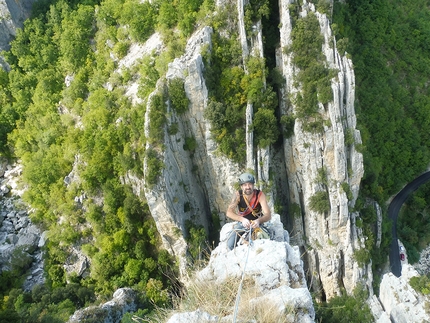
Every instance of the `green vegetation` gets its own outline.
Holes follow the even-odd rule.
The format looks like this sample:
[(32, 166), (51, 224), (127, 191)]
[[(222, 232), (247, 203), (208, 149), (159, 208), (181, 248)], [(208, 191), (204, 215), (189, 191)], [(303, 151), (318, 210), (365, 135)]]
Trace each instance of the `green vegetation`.
[(203, 260), (200, 258), (203, 254), (207, 255), (210, 254), (206, 244), (207, 238), (205, 230), (202, 226), (198, 226), (194, 225), (191, 221), (187, 221), (185, 225), (186, 225), (187, 237), (186, 239), (188, 244), (188, 251), (191, 256), (193, 261), (197, 264), (197, 262)]
[(409, 282), (412, 287), (418, 292), (424, 295), (429, 295), (430, 293), (430, 278), (426, 275), (422, 275), (420, 276), (415, 276), (411, 278)]
[(326, 213), (330, 211), (330, 202), (328, 192), (324, 190), (316, 192), (313, 196), (310, 197), (309, 204), (310, 209), (315, 212), (322, 214)]
[[(363, 221), (364, 234), (368, 237), (366, 247), (371, 253), (372, 265), (375, 276), (375, 291), (378, 283), (377, 272), (387, 254), (391, 237), (391, 223), (385, 216), (387, 210), (383, 209), (382, 240), (380, 249), (370, 244), (375, 242), (376, 215), (364, 201), (369, 197), (378, 201), (379, 205), (385, 205), (390, 196), (397, 193), (402, 187), (427, 169), (430, 155), (430, 145), (428, 128), (430, 95), (428, 83), (430, 56), (430, 14), (427, 1), (399, 1), (379, 0), (370, 2), (361, 0), (347, 3), (334, 2), (333, 21), (336, 27), (337, 48), (342, 52), (346, 51), (353, 62), (356, 79), (356, 107), (357, 120), (364, 145), (359, 149), (363, 153), (365, 171), (355, 209), (359, 211)], [(398, 229), (399, 237), (405, 244), (412, 262), (418, 260), (418, 251), (430, 241), (425, 230), (428, 221), (426, 207), (422, 207), (424, 196), (419, 193), (418, 197), (408, 203), (399, 216)], [(347, 133), (347, 143), (352, 141)]]
[(410, 263), (414, 263), (418, 261), (420, 252), (430, 244), (430, 211), (429, 207), (430, 203), (429, 197), (430, 191), (430, 185), (426, 184), (421, 186), (418, 190), (406, 200), (400, 211), (397, 226), (399, 238), (403, 243), (407, 251), (408, 256), (408, 260)]
[(184, 82), (182, 79), (176, 78), (169, 81), (168, 89), (169, 95), (168, 95), (171, 101), (173, 109), (178, 113), (181, 114), (187, 111), (188, 109), (189, 100), (186, 95), (184, 87)]
[(212, 23), (215, 32), (212, 36), (212, 51), (204, 53), (205, 68), (205, 77), (210, 96), (208, 105), (203, 115), (210, 121), (212, 127), (211, 132), (215, 140), (219, 145), (219, 150), (228, 157), (236, 161), (244, 163), (246, 151), (245, 144), (245, 120), (246, 98), (241, 87), (241, 82), (245, 75), (242, 64), (242, 55), (237, 33), (233, 31), (229, 30), (228, 37), (221, 37), (220, 32), (232, 25), (236, 25), (236, 15), (233, 7), (227, 6), (220, 14), (215, 17)]
[(362, 187), (362, 194), (376, 198), (381, 205), (404, 185), (426, 169), (430, 155), (430, 145), (428, 128), (429, 120), (428, 110), (430, 95), (428, 84), (428, 76), (430, 72), (430, 14), (427, 1), (400, 1), (379, 0), (375, 1), (358, 1), (342, 4), (335, 2), (333, 19), (337, 26), (338, 38), (348, 39), (347, 51), (351, 54), (356, 78), (357, 99), (356, 109), (357, 119), (363, 138), (365, 170)]
[(364, 248), (362, 249), (361, 249), (354, 251), (354, 256), (353, 254), (354, 259), (358, 264), (361, 267), (365, 267), (370, 261), (370, 254), (368, 249)]
[(325, 105), (333, 99), (333, 95), (331, 87), (331, 79), (336, 75), (334, 71), (326, 68), (325, 57), (321, 50), (323, 42), (323, 35), (321, 34), (318, 20), (314, 13), (310, 13), (304, 18), (297, 21), (294, 27), (291, 35), (292, 41), (291, 48), (283, 49), (293, 53), (293, 63), (300, 69), (295, 80), (300, 84), (301, 91), (291, 100), (297, 105), (296, 116), (304, 121), (304, 130), (314, 133), (323, 131), (323, 121), (319, 112), (319, 104)]
[(351, 296), (350, 296), (345, 293), (340, 296), (336, 296), (326, 303), (320, 304), (315, 304), (316, 312), (316, 321), (320, 322), (341, 323), (370, 323), (374, 322), (374, 318), (369, 307), (366, 302), (368, 296), (365, 287), (357, 286)]
[[(278, 106), (278, 99), (274, 90), (282, 81), (277, 77), (271, 62), (267, 63), (258, 56), (251, 56), (244, 62), (237, 34), (232, 32), (231, 26), (237, 24), (235, 10), (228, 5), (213, 19), (212, 26), (216, 32), (212, 37), (212, 51), (205, 54), (204, 59), (207, 64), (207, 68), (205, 72), (205, 77), (209, 91), (210, 101), (204, 115), (211, 123), (211, 132), (215, 140), (219, 145), (220, 152), (236, 162), (244, 164), (246, 156), (245, 138), (246, 132), (245, 112), (247, 104), (252, 104), (254, 116), (249, 131), (253, 131), (255, 136), (255, 144), (260, 147), (267, 147), (274, 144), (278, 140), (280, 133), (280, 122), (275, 113)], [(251, 1), (245, 8), (246, 29), (250, 30), (253, 23), (260, 19), (269, 18), (270, 9), (275, 5), (273, 1)], [(224, 33), (228, 27), (228, 37), (219, 36)], [(274, 24), (271, 20), (267, 25)]]
[[(157, 184), (164, 167), (162, 160), (165, 135), (177, 135), (181, 129), (177, 123), (168, 123), (167, 101), (178, 116), (186, 112), (189, 104), (182, 79), (163, 80), (168, 63), (183, 53), (187, 39), (201, 19), (208, 19), (213, 31), (211, 49), (204, 54), (205, 74), (209, 95), (205, 116), (210, 122), (212, 134), (222, 154), (241, 164), (245, 162), (245, 135), (247, 130), (254, 131), (255, 146), (266, 147), (276, 144), (281, 135), (287, 138), (292, 135), (296, 118), (303, 122), (305, 131), (320, 133), (325, 123), (319, 112), (332, 100), (331, 81), (336, 72), (328, 68), (320, 49), (323, 41), (316, 16), (312, 13), (299, 19), (299, 2), (290, 5), (293, 23), (292, 45), (282, 50), (293, 53), (293, 62), (299, 70), (296, 80), (300, 92), (290, 99), (298, 108), (295, 116), (279, 116), (276, 90), (286, 82), (275, 67), (275, 50), (279, 43), (277, 0), (249, 1), (245, 9), (247, 41), (252, 42), (254, 22), (263, 21), (264, 59), (257, 55), (244, 60), (236, 31), (237, 11), (228, 4), (213, 17), (214, 4), (213, 0), (149, 1), (127, 0), (47, 0), (35, 2), (33, 15), (17, 33), (10, 50), (3, 53), (11, 71), (0, 70), (0, 155), (23, 160), (23, 178), (28, 188), (23, 198), (34, 210), (32, 220), (51, 232), (46, 247), (46, 263), (47, 284), (25, 293), (20, 287), (29, 267), (32, 250), (18, 249), (12, 257), (11, 270), (0, 273), (0, 320), (28, 322), (63, 322), (77, 308), (108, 299), (116, 288), (129, 285), (143, 294), (140, 305), (149, 311), (170, 301), (168, 294), (175, 286), (175, 261), (159, 247), (161, 241), (147, 206), (122, 179), (128, 173), (143, 178), (148, 188)], [(354, 62), (357, 96), (356, 111), (363, 142), (365, 173), (360, 196), (354, 209), (361, 214), (357, 221), (367, 237), (364, 248), (355, 253), (356, 260), (363, 265), (371, 261), (376, 268), (385, 259), (390, 238), (390, 224), (385, 218), (381, 248), (374, 248), (376, 213), (364, 202), (368, 196), (383, 204), (407, 182), (426, 169), (430, 155), (429, 136), (430, 14), (425, 0), (373, 1), (358, 0), (353, 2), (334, 1), (333, 22), (339, 51), (348, 53)], [(399, 234), (407, 247), (410, 261), (416, 260), (418, 252), (429, 242), (428, 192), (423, 191), (408, 201), (399, 220)], [(357, 292), (353, 297), (343, 296), (330, 301), (327, 307), (321, 307), (321, 317), (332, 322), (368, 322), (367, 309), (357, 305), (363, 296)], [(166, 46), (162, 53), (150, 53), (136, 67), (117, 71), (117, 61), (110, 59), (124, 57), (132, 42), (144, 43), (155, 31), (159, 32)], [(62, 265), (67, 257), (69, 247), (82, 244), (82, 250), (91, 260), (93, 271), (85, 278), (66, 274)], [(207, 235), (201, 228), (190, 226), (187, 238), (190, 254), (196, 260)], [(325, 189), (310, 198), (310, 208), (319, 213), (330, 212), (329, 196)], [(124, 86), (139, 77), (139, 105), (132, 105), (125, 95)], [(191, 156), (197, 147), (195, 137), (178, 138)], [(245, 109), (252, 103), (254, 116), (250, 128), (246, 130)], [(331, 12), (329, 1), (319, 0), (316, 8), (321, 12)], [(67, 186), (62, 181), (73, 171), (81, 180)], [(346, 130), (345, 137), (346, 146), (355, 145), (352, 130)], [(318, 171), (318, 183), (327, 185), (326, 169)], [(144, 133), (146, 111), (150, 115), (149, 133)], [(291, 215), (302, 215), (297, 205), (291, 205)], [(350, 316), (350, 308), (363, 308), (356, 317)], [(427, 282), (410, 282), (422, 291)], [(343, 191), (351, 198), (350, 188), (342, 182)], [(184, 204), (184, 212), (190, 212), (190, 204)], [(75, 201), (75, 197), (83, 197), (82, 202)]]
[[(176, 79), (160, 86), (149, 102), (149, 114), (151, 121), (148, 134), (144, 134), (145, 115), (149, 94), (156, 89), (156, 83), (165, 72), (168, 63), (182, 52), (186, 39), (194, 29), (197, 19), (212, 11), (212, 1), (182, 1), (174, 3), (162, 0), (153, 2), (132, 0), (74, 1), (46, 1), (35, 3), (33, 17), (25, 22), (23, 29), (18, 31), (9, 51), (3, 54), (11, 71), (0, 70), (0, 155), (20, 159), (24, 167), (23, 178), (28, 188), (24, 196), (25, 201), (35, 209), (30, 218), (49, 231), (45, 263), (47, 283), (27, 293), (20, 288), (31, 263), (33, 250), (17, 249), (12, 259), (11, 270), (0, 273), (0, 320), (22, 322), (65, 322), (75, 309), (108, 299), (117, 288), (129, 285), (141, 294), (138, 306), (151, 310), (155, 306), (163, 306), (170, 301), (170, 290), (178, 287), (175, 261), (165, 250), (160, 249), (161, 241), (148, 207), (121, 179), (128, 171), (144, 179), (147, 186), (155, 185), (163, 168), (162, 156), (167, 116), (166, 100), (170, 100), (178, 115), (189, 109), (183, 81)], [(145, 42), (156, 30), (160, 31), (168, 48), (162, 55), (148, 55), (136, 66), (116, 72), (116, 62), (111, 59), (113, 53), (118, 59), (126, 55), (131, 42)], [(82, 245), (82, 252), (91, 259), (91, 273), (85, 278), (67, 274), (63, 267), (71, 246)], [(124, 93), (124, 86), (140, 75), (139, 95), (144, 104), (133, 106)], [(67, 186), (62, 180), (73, 170), (81, 179)], [(192, 138), (187, 138), (187, 149), (194, 151), (196, 144)], [(170, 28), (178, 27), (176, 35), (164, 27), (167, 20)], [(194, 241), (200, 237), (200, 230), (190, 232)], [(169, 128), (169, 134), (179, 131), (173, 124)], [(145, 150), (147, 142), (152, 148)], [(176, 19), (169, 19), (172, 12)]]

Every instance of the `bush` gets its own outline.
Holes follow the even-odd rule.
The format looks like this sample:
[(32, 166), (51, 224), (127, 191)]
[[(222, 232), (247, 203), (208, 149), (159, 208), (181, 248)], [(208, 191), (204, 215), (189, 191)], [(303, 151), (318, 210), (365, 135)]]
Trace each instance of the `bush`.
[(369, 251), (365, 248), (361, 248), (363, 249), (355, 250), (353, 256), (354, 258), (357, 262), (360, 267), (365, 267), (370, 261), (370, 255)]
[(410, 281), (409, 282), (412, 288), (418, 292), (424, 295), (429, 295), (430, 293), (430, 279), (427, 275), (423, 275), (421, 276), (417, 276), (411, 277)]
[(152, 144), (162, 144), (164, 141), (164, 126), (166, 122), (166, 107), (162, 93), (158, 93), (153, 96), (150, 104), (150, 108), (149, 117), (151, 121), (149, 128), (149, 136), (148, 141)]
[(368, 296), (366, 290), (361, 286), (357, 286), (351, 296), (344, 293), (340, 296), (335, 297), (325, 304), (319, 304), (316, 306), (316, 321), (323, 323), (374, 323), (374, 318), (370, 309), (366, 302)]
[(181, 114), (185, 113), (188, 109), (189, 102), (190, 102), (187, 96), (186, 95), (184, 87), (184, 82), (183, 80), (179, 78), (175, 78), (175, 79), (170, 80), (168, 86), (168, 94), (172, 104), (172, 108), (178, 113)]
[(312, 211), (322, 214), (330, 211), (330, 204), (328, 192), (324, 191), (318, 191), (312, 196), (310, 198), (309, 206)]
[(280, 122), (283, 128), (283, 134), (285, 138), (290, 138), (294, 133), (295, 117), (287, 115), (283, 115), (281, 118)]
[(183, 147), (183, 149), (192, 153), (193, 152), (194, 152), (197, 147), (197, 142), (195, 138), (193, 137), (186, 137), (185, 139), (185, 143)]
[(190, 221), (186, 221), (187, 237), (188, 250), (193, 260), (197, 260), (200, 259), (206, 248), (205, 243), (207, 239), (206, 233), (205, 229), (201, 226), (196, 226)]
[(147, 185), (151, 187), (157, 183), (158, 179), (162, 172), (164, 165), (162, 160), (158, 154), (154, 149), (148, 149), (146, 152), (146, 157), (147, 171), (145, 174), (145, 181)]
[(276, 117), (273, 110), (270, 109), (260, 108), (255, 114), (250, 130), (253, 130), (255, 133), (255, 139), (259, 146), (263, 148), (268, 147), (273, 144), (277, 141), (279, 135), (279, 131)]
[(349, 185), (347, 182), (343, 182), (342, 181), (341, 186), (343, 190), (346, 194), (349, 201), (351, 201), (353, 199), (353, 195)]

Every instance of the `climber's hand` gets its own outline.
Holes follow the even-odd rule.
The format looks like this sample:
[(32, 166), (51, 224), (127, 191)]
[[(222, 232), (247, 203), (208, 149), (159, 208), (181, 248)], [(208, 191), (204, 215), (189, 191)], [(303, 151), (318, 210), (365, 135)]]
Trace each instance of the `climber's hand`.
[(258, 219), (251, 221), (251, 227), (254, 228), (254, 229), (259, 227), (260, 226), (259, 219)]
[(248, 219), (244, 218), (243, 217), (242, 221), (241, 221), (244, 228), (249, 229), (251, 225), (250, 221)]

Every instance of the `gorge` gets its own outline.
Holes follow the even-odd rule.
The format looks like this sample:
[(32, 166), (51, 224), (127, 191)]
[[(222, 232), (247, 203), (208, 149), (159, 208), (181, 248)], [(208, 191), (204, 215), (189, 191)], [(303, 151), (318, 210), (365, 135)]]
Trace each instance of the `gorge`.
[[(76, 5), (76, 22), (64, 4), (52, 7), (48, 22), (55, 26), (56, 18), (64, 15), (63, 29), (52, 29), (53, 44), (60, 37), (56, 69), (47, 64), (31, 86), (28, 113), (10, 137), (15, 146), (20, 185), (6, 175), (2, 181), (2, 200), (7, 210), (2, 212), (2, 266), (11, 261), (12, 246), (33, 245), (27, 252), (36, 260), (31, 282), (26, 285), (27, 291), (41, 282), (41, 248), (48, 249), (48, 281), (63, 287), (78, 282), (86, 287), (95, 283), (103, 304), (88, 311), (96, 314), (110, 304), (116, 309), (117, 296), (132, 295), (127, 288), (135, 286), (146, 294), (152, 285), (161, 300), (167, 285), (161, 277), (167, 269), (157, 262), (167, 256), (156, 252), (158, 248), (167, 251), (178, 270), (178, 280), (187, 286), (190, 270), (199, 255), (192, 243), (204, 236), (197, 249), (209, 244), (213, 252), (203, 273), (216, 272), (216, 263), (232, 256), (221, 251), (220, 234), (224, 225), (230, 225), (224, 212), (237, 186), (238, 175), (245, 170), (255, 174), (258, 187), (265, 191), (272, 211), (289, 234), (289, 240), (261, 243), (263, 251), (287, 250), (277, 263), (285, 264), (278, 285), (297, 286), (296, 316), (287, 318), (293, 322), (314, 321), (316, 317), (311, 298), (322, 304), (344, 295), (352, 296), (359, 290), (368, 294), (366, 303), (377, 322), (416, 322), (427, 318), (425, 307), (427, 299), (408, 286), (408, 279), (418, 274), (409, 264), (403, 264), (406, 276), (393, 278), (387, 267), (379, 268), (375, 279), (370, 250), (384, 247), (383, 214), (377, 201), (360, 195), (366, 170), (362, 134), (356, 122), (357, 88), (353, 61), (342, 45), (344, 40), (335, 34), (331, 15), (335, 1), (218, 1), (194, 25), (182, 45), (178, 39), (186, 33), (185, 17), (175, 32), (162, 29), (163, 21), (159, 16), (157, 26), (140, 42), (134, 39), (132, 19), (126, 25), (114, 8), (122, 4), (124, 12), (143, 10), (147, 14), (152, 2), (132, 2), (111, 0), (92, 6)], [(84, 46), (65, 43), (70, 24), (88, 38)], [(41, 225), (33, 242), (23, 243), (19, 234), (23, 220), (27, 230), (33, 230), (32, 221)], [(35, 203), (22, 212), (10, 211), (10, 198), (20, 199), (22, 195)], [(32, 60), (16, 59), (9, 68), (34, 74)], [(122, 315), (136, 308), (125, 300), (130, 307), (106, 320), (120, 321)], [(15, 53), (30, 47), (28, 57), (33, 57), (32, 47), (18, 37), (24, 47), (11, 47)], [(376, 219), (368, 225), (363, 208), (371, 209)], [(80, 49), (86, 46), (91, 54), (79, 60)], [(85, 313), (77, 311), (70, 321), (83, 319)], [(49, 92), (45, 87), (48, 83), (61, 90)], [(115, 299), (109, 302), (106, 295), (116, 290)], [(166, 3), (156, 8), (161, 12), (168, 12)], [(23, 231), (22, 236), (31, 237), (34, 232)], [(17, 1), (24, 8), (32, 2)], [(169, 56), (178, 46), (180, 54)], [(44, 129), (35, 135), (29, 129)], [(3, 162), (2, 169), (12, 169)], [(110, 265), (118, 271), (110, 273)], [(138, 36), (147, 31), (142, 27)], [(120, 48), (126, 42), (126, 51)]]

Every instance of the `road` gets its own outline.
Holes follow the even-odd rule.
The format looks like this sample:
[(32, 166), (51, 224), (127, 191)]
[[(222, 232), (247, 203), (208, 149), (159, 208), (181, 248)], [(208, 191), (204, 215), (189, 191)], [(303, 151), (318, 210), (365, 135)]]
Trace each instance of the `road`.
[(392, 238), (389, 255), (390, 265), (391, 272), (397, 277), (401, 277), (401, 263), (399, 253), (399, 248), (397, 234), (397, 220), (399, 211), (402, 205), (406, 200), (409, 195), (413, 192), (420, 186), (430, 180), (430, 172), (426, 172), (418, 177), (414, 180), (406, 185), (394, 198), (391, 202), (388, 209), (388, 216), (392, 221)]

